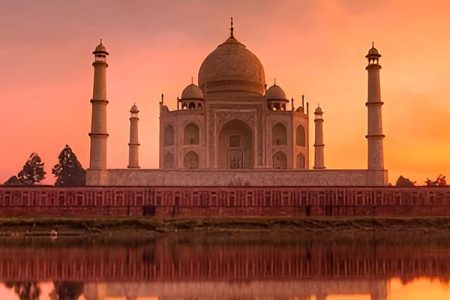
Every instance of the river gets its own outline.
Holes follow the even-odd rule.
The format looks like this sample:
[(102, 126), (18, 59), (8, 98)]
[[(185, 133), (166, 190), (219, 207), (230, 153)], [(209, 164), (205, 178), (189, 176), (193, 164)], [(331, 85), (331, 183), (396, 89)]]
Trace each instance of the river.
[(373, 236), (357, 238), (333, 236), (310, 238), (305, 238), (294, 233), (273, 232), (269, 233), (193, 233), (173, 234), (150, 238), (124, 238), (116, 239), (100, 237), (28, 238), (9, 237), (0, 239), (0, 299), (72, 299), (105, 300), (196, 299), (265, 299), (332, 300), (344, 299), (359, 300), (406, 300), (423, 299), (450, 300), (450, 260), (449, 241), (445, 239), (405, 239), (397, 238), (380, 240)]

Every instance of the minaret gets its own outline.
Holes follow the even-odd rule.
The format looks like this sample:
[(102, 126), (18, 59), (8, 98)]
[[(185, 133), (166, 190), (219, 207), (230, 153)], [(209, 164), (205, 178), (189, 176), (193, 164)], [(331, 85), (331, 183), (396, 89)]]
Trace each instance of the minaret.
[(383, 102), (381, 101), (380, 84), (380, 71), (381, 67), (379, 64), (379, 59), (381, 56), (376, 48), (374, 48), (374, 43), (366, 56), (368, 60), (368, 64), (366, 68), (368, 72), (368, 99), (366, 104), (368, 111), (368, 133), (366, 137), (368, 141), (368, 170), (384, 170), (384, 165), (383, 142), (384, 137), (382, 129), (382, 108)]
[(108, 102), (106, 92), (106, 70), (108, 66), (106, 58), (109, 54), (100, 39), (100, 44), (95, 49), (93, 53), (95, 55), (95, 59), (93, 63), (94, 71), (93, 98), (91, 99), (92, 107), (91, 131), (89, 134), (91, 140), (90, 151), (90, 170), (106, 170), (107, 160), (107, 140), (108, 136), (107, 129), (107, 110), (106, 110)]
[(314, 146), (315, 148), (314, 165), (314, 169), (325, 169), (324, 160), (324, 154), (323, 131), (323, 116), (322, 118), (323, 112), (319, 105), (314, 113), (315, 117), (314, 119), (315, 127), (315, 142)]
[(131, 107), (130, 112), (130, 140), (128, 146), (129, 144), (129, 163), (128, 168), (140, 168), (139, 163), (139, 145), (140, 145), (138, 141), (138, 122), (139, 120), (138, 115), (139, 111), (136, 105), (135, 104)]

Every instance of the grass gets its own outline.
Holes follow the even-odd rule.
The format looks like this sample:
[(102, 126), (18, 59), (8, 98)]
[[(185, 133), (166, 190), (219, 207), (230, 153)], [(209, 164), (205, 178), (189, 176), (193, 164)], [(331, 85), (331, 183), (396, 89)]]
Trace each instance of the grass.
[(202, 217), (178, 218), (108, 218), (0, 218), (0, 235), (6, 236), (11, 235), (49, 235), (52, 230), (57, 231), (58, 235), (115, 234), (126, 232), (137, 232), (150, 234), (173, 233), (171, 232), (226, 231), (236, 232), (257, 231), (298, 232), (303, 234), (326, 233), (361, 233), (374, 232), (383, 233), (392, 232), (415, 233), (421, 232), (450, 233), (450, 217), (332, 217), (241, 217), (226, 218), (216, 217), (212, 218)]
[[(55, 245), (55, 241), (62, 246), (69, 244), (93, 243), (97, 244), (108, 243), (116, 244), (145, 243), (157, 239), (173, 238), (179, 241), (185, 240), (190, 243), (194, 240), (225, 243), (247, 243), (251, 241), (255, 243), (291, 243), (296, 241), (302, 244), (319, 243), (327, 243), (370, 244), (422, 246), (427, 245), (438, 245), (450, 248), (450, 217), (424, 217), (416, 218), (396, 217), (313, 217), (254, 217), (232, 218), (192, 218), (0, 218), (0, 248), (3, 245), (39, 243)], [(57, 236), (53, 234), (56, 230)]]

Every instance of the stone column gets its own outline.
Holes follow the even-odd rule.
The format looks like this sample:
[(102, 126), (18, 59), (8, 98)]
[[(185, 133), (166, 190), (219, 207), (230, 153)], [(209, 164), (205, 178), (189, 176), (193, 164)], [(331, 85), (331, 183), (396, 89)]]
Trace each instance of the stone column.
[(314, 169), (325, 169), (324, 160), (324, 154), (323, 131), (323, 112), (319, 106), (318, 106), (314, 113), (315, 115), (314, 124), (315, 122), (315, 142), (314, 146), (315, 148), (314, 165)]
[(106, 170), (107, 162), (107, 140), (108, 136), (107, 129), (107, 106), (108, 102), (106, 92), (106, 70), (108, 66), (106, 58), (109, 54), (101, 41), (93, 53), (95, 56), (95, 61), (93, 62), (94, 72), (93, 97), (91, 100), (92, 105), (92, 109), (91, 132), (89, 133), (90, 139), (90, 170)]
[(129, 144), (129, 161), (128, 168), (140, 168), (139, 163), (139, 147), (140, 145), (138, 141), (138, 122), (139, 120), (138, 115), (139, 111), (136, 105), (135, 104), (131, 107), (130, 112), (130, 140), (128, 146)]
[(382, 108), (383, 102), (381, 101), (380, 82), (380, 71), (381, 67), (379, 64), (379, 59), (381, 56), (373, 44), (366, 57), (368, 60), (368, 64), (366, 68), (368, 72), (368, 99), (366, 104), (368, 111), (368, 133), (366, 137), (368, 141), (368, 170), (384, 170), (384, 164), (383, 141), (384, 137), (382, 129)]

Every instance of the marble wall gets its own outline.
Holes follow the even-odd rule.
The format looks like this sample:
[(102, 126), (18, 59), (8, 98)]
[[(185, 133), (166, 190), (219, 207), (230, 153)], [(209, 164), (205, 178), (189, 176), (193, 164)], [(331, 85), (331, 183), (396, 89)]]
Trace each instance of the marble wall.
[(170, 170), (148, 169), (135, 170), (123, 169), (110, 169), (102, 171), (87, 170), (87, 185), (90, 186), (384, 186), (388, 184), (387, 171), (347, 170), (291, 170), (257, 169), (233, 171), (227, 170)]

